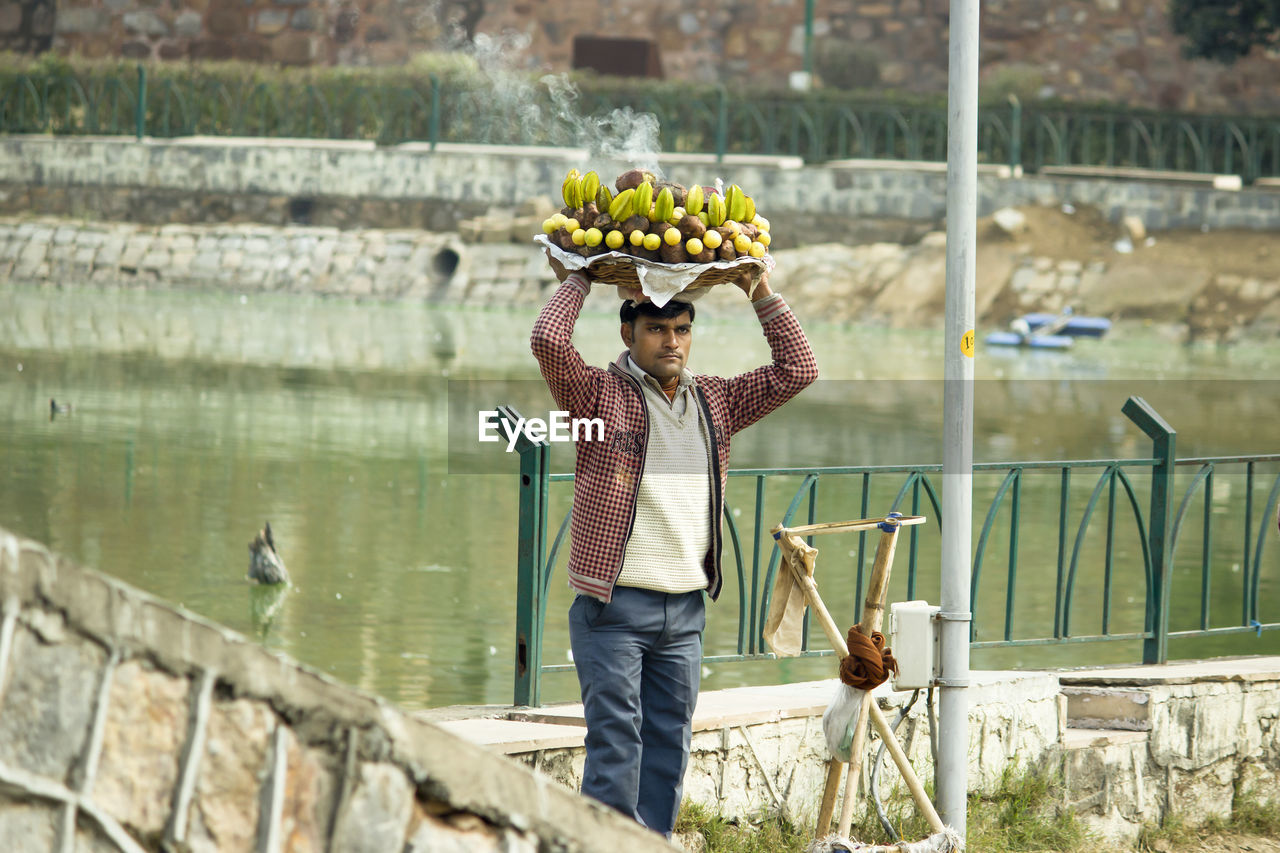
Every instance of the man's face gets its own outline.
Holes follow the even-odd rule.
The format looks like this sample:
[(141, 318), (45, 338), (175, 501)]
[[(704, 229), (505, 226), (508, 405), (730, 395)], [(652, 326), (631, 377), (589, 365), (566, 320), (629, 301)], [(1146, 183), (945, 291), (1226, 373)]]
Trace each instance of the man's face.
[(641, 369), (663, 384), (681, 375), (689, 356), (692, 334), (692, 322), (687, 311), (673, 318), (665, 319), (642, 316), (637, 317), (633, 325), (622, 324), (621, 333), (631, 357)]

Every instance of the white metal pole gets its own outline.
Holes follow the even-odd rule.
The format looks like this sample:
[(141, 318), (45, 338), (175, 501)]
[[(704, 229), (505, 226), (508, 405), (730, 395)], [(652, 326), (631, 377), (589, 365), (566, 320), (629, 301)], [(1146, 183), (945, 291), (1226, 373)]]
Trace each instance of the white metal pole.
[(965, 836), (968, 771), (968, 703), (972, 489), (973, 393), (975, 330), (975, 268), (977, 200), (977, 110), (979, 38), (979, 0), (950, 0), (948, 123), (947, 241), (944, 358), (944, 461), (941, 587), (941, 684), (937, 778), (938, 806), (943, 821)]

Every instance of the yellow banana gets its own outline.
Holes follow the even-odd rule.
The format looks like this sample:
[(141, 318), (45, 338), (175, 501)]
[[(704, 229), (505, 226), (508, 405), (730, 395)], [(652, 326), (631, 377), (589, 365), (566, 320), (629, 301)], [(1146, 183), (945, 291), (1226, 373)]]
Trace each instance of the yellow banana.
[(613, 198), (608, 210), (610, 217), (617, 222), (621, 223), (627, 219), (631, 214), (633, 206), (633, 200), (635, 193), (635, 189), (628, 189), (621, 192)]
[(704, 191), (701, 185), (695, 184), (688, 189), (686, 194), (685, 207), (688, 214), (695, 216), (703, 210), (704, 202)]
[(655, 217), (657, 222), (665, 222), (671, 218), (675, 206), (673, 192), (667, 187), (663, 187), (659, 193), (655, 202)]
[(580, 203), (584, 204), (594, 200), (601, 183), (597, 172), (591, 170), (581, 177), (580, 184)]
[(632, 201), (635, 214), (645, 217), (650, 215), (653, 199), (653, 184), (645, 181), (635, 188), (635, 194)]

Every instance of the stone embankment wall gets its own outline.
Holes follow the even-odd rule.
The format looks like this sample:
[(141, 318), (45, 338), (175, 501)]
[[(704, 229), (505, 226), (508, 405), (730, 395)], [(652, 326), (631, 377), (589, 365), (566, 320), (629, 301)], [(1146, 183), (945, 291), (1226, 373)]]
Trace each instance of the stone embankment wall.
[[(1059, 673), (1029, 672), (973, 672), (969, 692), (969, 791), (994, 792), (1005, 773), (1032, 770), (1062, 779), (1062, 807), (1071, 809), (1106, 843), (1134, 844), (1144, 827), (1174, 818), (1194, 827), (1213, 817), (1229, 818), (1243, 798), (1263, 806), (1280, 807), (1280, 660), (1275, 657), (1171, 663), (1167, 665)], [(695, 730), (684, 794), (715, 812), (747, 821), (765, 807), (802, 822), (813, 821), (825, 780), (826, 749), (819, 719), (825, 705), (806, 710), (780, 704), (784, 711), (767, 722), (727, 716), (718, 725)], [(522, 761), (571, 788), (580, 784), (584, 756), (580, 745), (511, 751)], [(933, 771), (925, 703), (918, 700), (897, 732), (919, 778), (931, 778)], [(909, 796), (887, 757), (878, 779), (882, 801)], [(886, 684), (876, 692), (887, 717), (907, 703), (908, 693), (893, 693)], [(861, 770), (860, 791), (869, 792), (871, 767), (880, 742), (872, 737)], [(859, 799), (859, 812), (871, 808), (866, 799)]]
[[(167, 141), (112, 138), (13, 136), (0, 140), (0, 214), (30, 213), (154, 223), (253, 221), (265, 223), (452, 230), (460, 219), (496, 207), (513, 209), (534, 196), (558, 198), (564, 175), (571, 168), (593, 167), (603, 176), (615, 175), (634, 164), (593, 160), (585, 150), (521, 147), (406, 144), (378, 149), (373, 143), (192, 137)], [(716, 176), (750, 189), (760, 210), (778, 225), (779, 239), (804, 243), (859, 241), (858, 224), (868, 220), (913, 223), (901, 230), (916, 235), (945, 221), (946, 174), (944, 164), (854, 160), (806, 167), (798, 158), (729, 157), (721, 164), (709, 155), (661, 155), (659, 165), (676, 180), (711, 182)], [(1280, 230), (1280, 188), (1215, 189), (1203, 176), (1145, 176), (1142, 172), (1009, 177), (1007, 168), (982, 167), (978, 184), (980, 217), (1007, 206), (1071, 204), (1096, 208), (1112, 223), (1135, 216), (1149, 232), (1185, 228)]]
[(75, 566), (40, 545), (0, 529), (0, 847), (6, 851), (92, 851), (116, 853), (168, 850), (275, 853), (288, 851), (550, 853), (554, 851), (670, 850), (661, 840), (620, 817), (486, 750), (249, 642), (244, 638), (92, 571)]
[[(684, 798), (701, 804), (710, 812), (746, 822), (766, 811), (782, 813), (799, 824), (814, 825), (826, 782), (829, 754), (820, 719), (839, 682), (812, 683), (813, 706), (801, 708), (789, 701), (788, 686), (776, 687), (777, 709), (771, 714), (752, 713), (759, 700), (749, 696), (771, 688), (741, 688), (721, 691), (716, 704), (731, 705), (734, 692), (743, 694), (743, 710), (728, 713), (702, 727), (695, 716), (690, 759), (684, 782)], [(969, 693), (969, 784), (972, 791), (993, 791), (1004, 771), (1043, 771), (1060, 760), (1059, 743), (1067, 720), (1056, 674), (1043, 672), (974, 672)], [(573, 789), (580, 787), (585, 755), (580, 745), (512, 752), (514, 758)], [(898, 730), (898, 739), (922, 782), (934, 776), (926, 704), (922, 694)], [(910, 797), (892, 760), (885, 755), (878, 775), (883, 799)], [(905, 705), (911, 693), (892, 691), (887, 684), (875, 691), (891, 722), (894, 709)], [(869, 791), (870, 774), (881, 740), (874, 734), (869, 739), (859, 781), (861, 792)], [(870, 808), (869, 800), (859, 797), (857, 815)]]
[[(422, 231), (245, 225), (142, 225), (0, 218), (0, 276), (16, 284), (43, 286), (143, 287), (251, 294), (272, 292), (427, 301), (478, 306), (529, 307), (541, 305), (555, 281), (541, 253), (530, 243), (465, 244), (455, 235)], [(1114, 261), (1048, 257), (1010, 239), (984, 239), (977, 252), (977, 315), (984, 326), (1001, 325), (1020, 313), (1075, 308), (1078, 312), (1167, 324), (1189, 339), (1231, 340), (1244, 335), (1263, 340), (1280, 335), (1280, 270), (1268, 277), (1146, 264), (1127, 256)], [(835, 322), (870, 323), (903, 328), (932, 328), (941, 322), (945, 289), (945, 235), (934, 231), (915, 244), (878, 243), (856, 246), (829, 244), (777, 251), (773, 284), (811, 316)], [(165, 343), (140, 326), (130, 341), (119, 340), (119, 332), (79, 330), (79, 344), (111, 352), (118, 344), (157, 352)], [(57, 347), (57, 331), (40, 319), (12, 317), (11, 342), (32, 348)], [(217, 346), (235, 346), (231, 337)], [(717, 304), (718, 312), (736, 306)]]

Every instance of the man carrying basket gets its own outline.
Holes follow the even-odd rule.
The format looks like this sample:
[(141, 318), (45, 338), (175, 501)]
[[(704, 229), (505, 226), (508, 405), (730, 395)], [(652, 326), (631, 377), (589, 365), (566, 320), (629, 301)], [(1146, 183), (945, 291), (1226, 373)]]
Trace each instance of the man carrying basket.
[(749, 271), (735, 282), (750, 298), (772, 352), (772, 363), (732, 378), (697, 375), (687, 369), (695, 310), (691, 303), (674, 300), (659, 308), (635, 289), (621, 288), (621, 337), (627, 348), (606, 370), (587, 365), (570, 340), (590, 283), (587, 269), (570, 272), (550, 258), (560, 284), (541, 311), (532, 331), (531, 347), (555, 401), (574, 418), (599, 418), (605, 423), (604, 441), (578, 442), (568, 570), (569, 585), (578, 593), (569, 610), (571, 645), (585, 711), (587, 756), (581, 791), (669, 838), (678, 812), (701, 673), (704, 594), (715, 600), (721, 592), (722, 515), (731, 436), (785, 403), (817, 378), (817, 364), (801, 327), (782, 297), (772, 292), (764, 271), (753, 290)]

